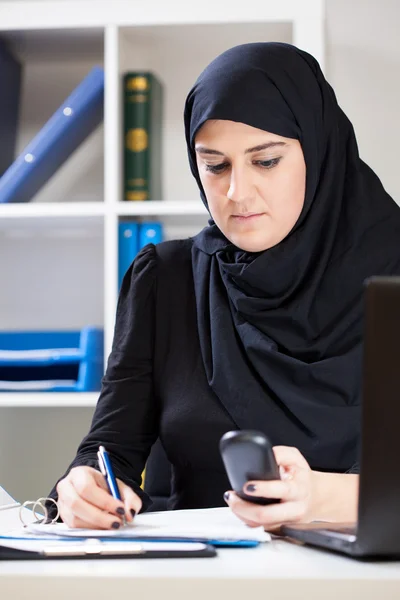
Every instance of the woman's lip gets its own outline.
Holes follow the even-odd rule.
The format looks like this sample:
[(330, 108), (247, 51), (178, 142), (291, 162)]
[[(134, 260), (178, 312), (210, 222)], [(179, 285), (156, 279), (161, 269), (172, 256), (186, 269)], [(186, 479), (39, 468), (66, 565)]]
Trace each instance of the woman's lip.
[(231, 215), (235, 218), (241, 220), (246, 220), (261, 216), (265, 213), (250, 213), (246, 214), (240, 215), (242, 214), (235, 215)]

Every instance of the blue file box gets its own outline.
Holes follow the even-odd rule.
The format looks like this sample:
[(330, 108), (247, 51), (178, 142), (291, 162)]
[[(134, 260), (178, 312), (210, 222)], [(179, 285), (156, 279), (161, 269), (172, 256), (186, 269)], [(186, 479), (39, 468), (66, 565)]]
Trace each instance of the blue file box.
[(86, 327), (78, 331), (26, 331), (0, 332), (0, 391), (52, 391), (79, 392), (96, 391), (100, 389), (104, 363), (104, 335), (102, 329), (94, 327)]

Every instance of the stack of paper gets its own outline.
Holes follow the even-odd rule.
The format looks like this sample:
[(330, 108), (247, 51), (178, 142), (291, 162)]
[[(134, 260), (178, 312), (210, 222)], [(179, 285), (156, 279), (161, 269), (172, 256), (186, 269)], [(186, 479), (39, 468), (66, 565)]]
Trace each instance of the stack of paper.
[[(35, 515), (28, 509), (22, 507), (23, 515), (20, 514), (20, 505), (0, 485), (0, 545), (23, 549), (19, 542), (35, 542), (33, 550), (41, 547), (40, 542), (58, 546), (63, 543), (68, 545), (85, 544), (100, 542), (108, 542), (107, 546), (128, 542), (177, 543), (190, 542), (218, 546), (254, 546), (262, 542), (270, 541), (271, 537), (262, 527), (250, 528), (234, 515), (228, 507), (208, 509), (151, 512), (137, 515), (133, 522), (117, 530), (73, 529), (63, 523), (45, 524), (37, 523)], [(28, 525), (24, 528), (19, 521), (21, 516)]]
[(83, 539), (95, 538), (100, 539), (159, 540), (178, 541), (187, 540), (210, 543), (216, 545), (233, 545), (250, 546), (271, 540), (271, 536), (260, 527), (252, 528), (247, 526), (232, 513), (229, 508), (170, 511), (140, 514), (135, 517), (133, 524), (129, 524), (117, 530), (72, 529), (61, 523), (50, 525), (33, 524), (28, 527), (28, 533), (32, 536), (44, 536), (48, 538), (76, 538)]

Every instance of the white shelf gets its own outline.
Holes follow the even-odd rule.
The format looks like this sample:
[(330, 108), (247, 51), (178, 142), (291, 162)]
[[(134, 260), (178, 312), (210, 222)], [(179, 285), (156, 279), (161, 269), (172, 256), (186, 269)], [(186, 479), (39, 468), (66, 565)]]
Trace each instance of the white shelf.
[(207, 210), (201, 201), (196, 202), (192, 201), (185, 202), (181, 201), (160, 201), (132, 202), (122, 201), (118, 203), (117, 212), (119, 216), (130, 215), (202, 215), (200, 216), (207, 214)]
[(10, 236), (18, 234), (29, 235), (38, 230), (47, 237), (55, 235), (73, 237), (95, 233), (96, 236), (101, 235), (105, 212), (105, 207), (103, 203), (90, 202), (86, 203), (55, 203), (24, 203), (0, 204), (0, 234)]
[[(54, 314), (71, 315), (71, 320), (87, 318), (83, 308), (96, 303), (101, 312), (105, 335), (105, 360), (111, 348), (117, 299), (118, 221), (119, 217), (158, 218), (165, 224), (166, 239), (193, 235), (206, 221), (208, 213), (198, 196), (198, 189), (189, 171), (182, 119), (185, 96), (199, 73), (218, 53), (236, 44), (263, 40), (289, 41), (313, 54), (324, 68), (324, 0), (254, 0), (250, 3), (233, 3), (204, 0), (200, 3), (184, 3), (180, 0), (154, 0), (150, 3), (127, 0), (66, 0), (55, 2), (30, 0), (26, 1), (0, 2), (0, 32), (25, 65), (25, 100), (19, 145), (21, 150), (65, 97), (67, 88), (72, 90), (93, 64), (103, 64), (106, 73), (104, 124), (67, 162), (32, 203), (0, 205), (0, 244), (13, 258), (3, 270), (3, 281), (11, 281), (14, 272), (32, 273), (32, 281), (27, 288), (36, 301), (33, 320), (48, 319)], [(143, 68), (157, 72), (166, 87), (163, 144), (163, 201), (122, 202), (121, 103), (121, 76), (124, 71)], [(98, 394), (1, 393), (0, 406), (95, 406)], [(72, 300), (57, 297), (55, 291), (59, 281), (48, 276), (53, 264), (57, 265), (58, 277), (73, 277), (76, 294)], [(4, 306), (19, 325), (23, 297), (16, 283)], [(55, 298), (51, 312), (45, 302), (39, 303), (39, 287)], [(50, 236), (54, 240), (55, 252), (46, 254)], [(73, 268), (69, 247), (70, 239), (77, 268)], [(79, 251), (87, 260), (75, 259)], [(10, 323), (9, 315), (5, 312), (4, 323)], [(81, 202), (67, 202), (80, 197)], [(29, 255), (30, 269), (25, 267)]]
[(73, 0), (54, 3), (43, 1), (7, 2), (0, 4), (0, 16), (1, 28), (5, 30), (21, 29), (21, 22), (25, 23), (23, 29), (58, 29), (88, 27), (100, 27), (106, 24), (114, 24), (118, 26), (131, 26), (202, 23), (203, 24), (212, 23), (264, 21), (275, 22), (307, 18), (314, 19), (320, 18), (323, 10), (323, 2), (319, 0), (282, 0), (277, 1), (255, 0), (250, 3), (237, 3), (233, 5), (211, 0), (204, 0), (200, 3), (183, 2), (179, 0), (172, 0), (168, 3), (163, 0), (154, 0), (150, 3), (127, 0), (97, 0), (94, 8), (93, 0)]
[(63, 202), (41, 203), (29, 202), (27, 203), (6, 203), (0, 204), (0, 220), (17, 218), (30, 219), (52, 217), (60, 218), (67, 217), (90, 217), (103, 216), (105, 213), (105, 207), (103, 202)]
[(0, 407), (77, 407), (95, 407), (99, 396), (99, 392), (86, 392), (66, 393), (59, 392), (33, 393), (25, 392), (27, 393), (2, 392), (0, 395)]
[[(114, 212), (113, 207), (104, 205), (104, 203), (97, 202), (43, 203), (36, 203), (20, 203), (0, 204), (0, 222), (4, 219), (30, 219), (82, 217), (101, 217)], [(208, 212), (200, 200), (198, 202), (194, 201), (182, 202), (184, 201), (162, 201), (130, 202), (124, 201), (118, 202), (115, 211), (117, 215), (204, 215)]]

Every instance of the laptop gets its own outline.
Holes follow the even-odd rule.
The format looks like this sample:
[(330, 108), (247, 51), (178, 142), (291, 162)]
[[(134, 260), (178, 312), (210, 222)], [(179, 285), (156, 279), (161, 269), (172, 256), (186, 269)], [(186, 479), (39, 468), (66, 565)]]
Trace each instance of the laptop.
[(390, 277), (379, 276), (370, 278), (365, 282), (364, 317), (363, 387), (360, 470), (358, 513), (357, 524), (342, 524), (318, 521), (307, 524), (290, 524), (282, 526), (281, 531), (287, 537), (308, 544), (340, 552), (355, 557), (400, 557), (400, 276)]

